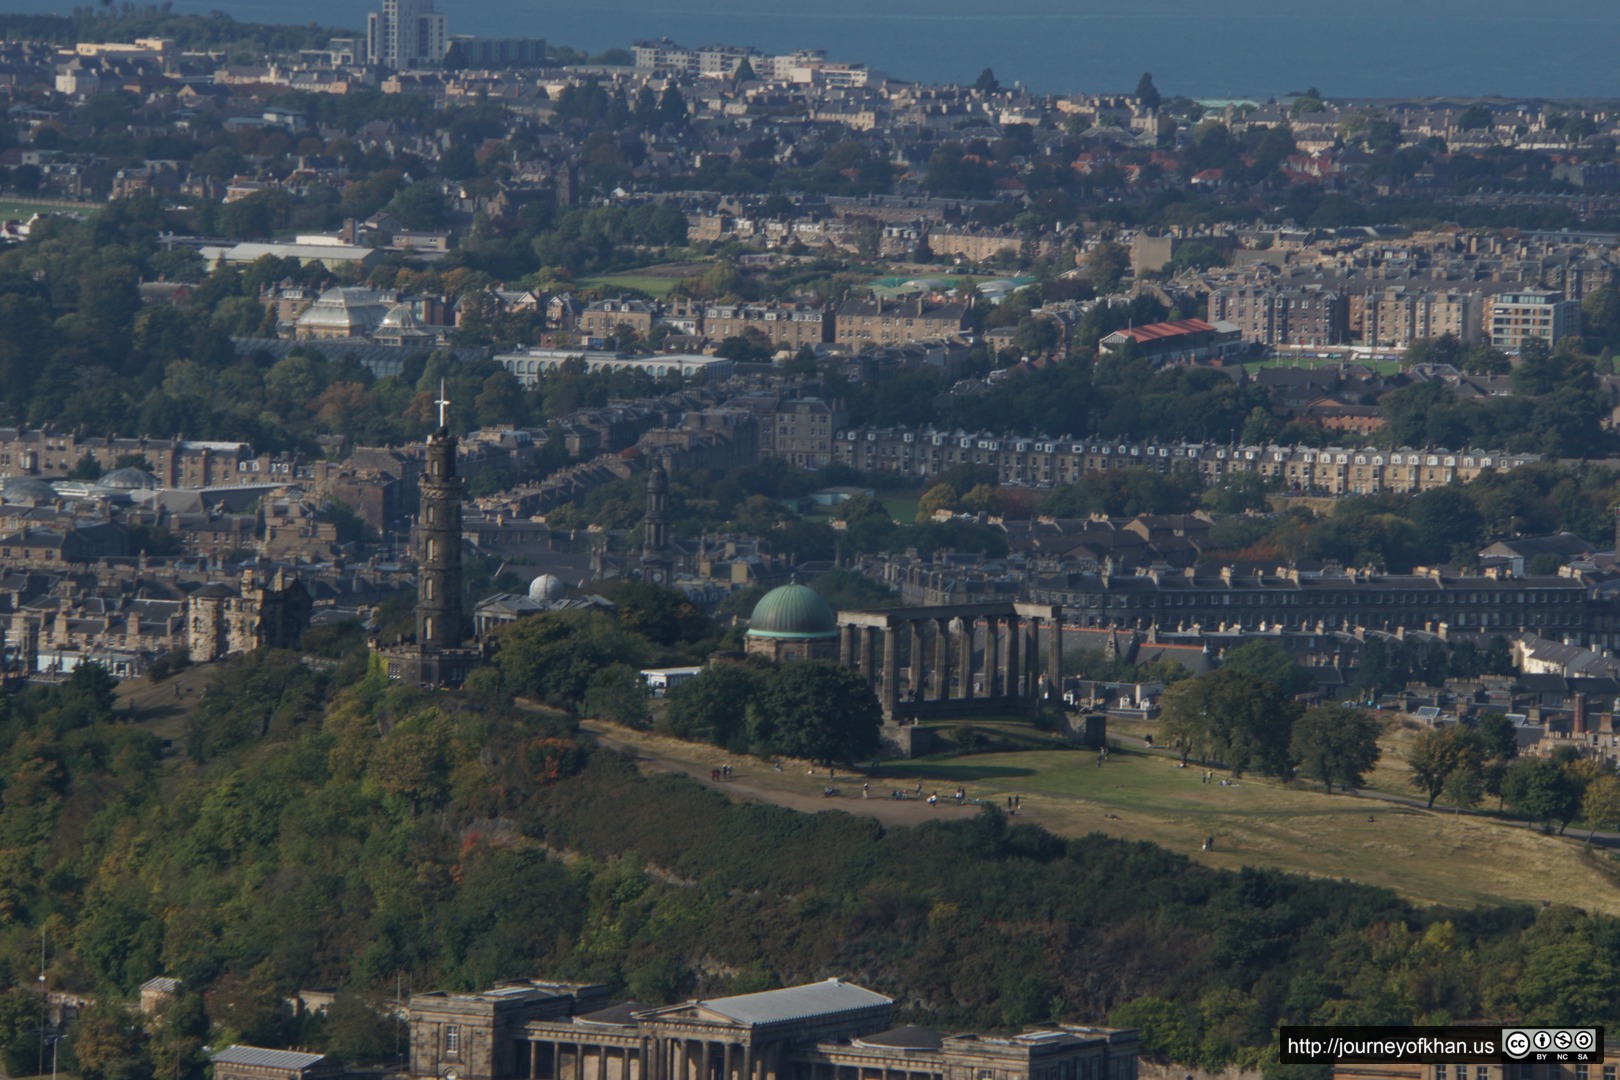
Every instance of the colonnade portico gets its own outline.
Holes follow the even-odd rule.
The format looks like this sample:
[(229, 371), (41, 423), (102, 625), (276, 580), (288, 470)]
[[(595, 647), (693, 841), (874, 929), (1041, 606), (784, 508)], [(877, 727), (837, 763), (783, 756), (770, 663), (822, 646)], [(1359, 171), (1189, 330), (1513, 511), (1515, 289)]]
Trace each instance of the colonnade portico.
[(637, 1029), (633, 1019), (621, 1024), (539, 1022), (528, 1025), (524, 1032), (527, 1072), (520, 1074), (528, 1080), (780, 1080), (778, 1046), (770, 1045), (759, 1047), (711, 1032), (705, 1037), (652, 1035)]
[[(1062, 687), (1061, 608), (1049, 605), (1006, 602), (839, 612), (837, 616), (841, 664), (861, 673), (879, 697), (885, 721), (969, 715), (979, 701), (995, 703), (995, 709), (1035, 708), (1048, 689)], [(899, 663), (902, 632), (910, 652), (907, 664)], [(984, 645), (981, 653), (976, 644), (982, 628)], [(1040, 649), (1044, 633), (1046, 649), (1044, 664)], [(932, 635), (931, 662), (926, 639)]]

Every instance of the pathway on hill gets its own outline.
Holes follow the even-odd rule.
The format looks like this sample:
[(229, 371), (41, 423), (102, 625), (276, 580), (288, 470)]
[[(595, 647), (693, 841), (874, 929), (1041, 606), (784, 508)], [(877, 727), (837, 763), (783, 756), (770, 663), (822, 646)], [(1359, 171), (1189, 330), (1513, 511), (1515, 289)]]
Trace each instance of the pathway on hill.
[[(782, 767), (713, 747), (592, 720), (581, 725), (605, 746), (632, 757), (643, 771), (682, 774), (732, 797), (812, 813), (833, 810), (862, 815), (891, 826), (910, 826), (933, 820), (966, 820), (976, 812), (978, 798), (1004, 808), (1013, 796), (1021, 801), (1019, 816), (1063, 837), (1101, 833), (1120, 840), (1152, 842), (1214, 868), (1265, 867), (1387, 887), (1418, 903), (1466, 906), (1482, 903), (1562, 903), (1620, 914), (1619, 877), (1609, 852), (1584, 847), (1583, 831), (1560, 839), (1490, 815), (1424, 810), (1421, 800), (1384, 792), (1324, 793), (1248, 777), (1230, 783), (1200, 782), (1203, 770), (1117, 739), (1115, 760), (1093, 770), (1089, 751), (1017, 751), (920, 762), (884, 761), (871, 777), (859, 772), (829, 778), (827, 767), (784, 760)], [(888, 798), (896, 787), (914, 796), (920, 779), (924, 794), (938, 790), (940, 804)], [(716, 780), (713, 771), (730, 763), (733, 777)], [(951, 798), (961, 783), (969, 799), (961, 806)], [(1620, 846), (1620, 837), (1602, 837), (1609, 846)], [(861, 798), (862, 784), (870, 784), (869, 798)]]
[[(945, 787), (923, 785), (923, 797), (917, 797), (915, 781), (906, 785), (907, 798), (899, 801), (888, 796), (902, 781), (871, 781), (861, 774), (835, 770), (836, 776), (829, 776), (829, 768), (786, 758), (781, 773), (757, 758), (729, 754), (706, 744), (688, 743), (595, 720), (580, 723), (605, 746), (632, 756), (643, 770), (681, 774), (737, 798), (745, 798), (805, 812), (841, 811), (872, 817), (888, 825), (907, 826), (940, 819), (961, 820), (978, 811), (975, 803), (958, 804)], [(712, 780), (710, 770), (730, 764), (734, 769), (730, 778)], [(938, 790), (939, 803), (929, 806), (925, 796)], [(823, 793), (830, 785), (838, 793), (830, 797)], [(868, 797), (863, 798), (862, 784), (869, 784)]]

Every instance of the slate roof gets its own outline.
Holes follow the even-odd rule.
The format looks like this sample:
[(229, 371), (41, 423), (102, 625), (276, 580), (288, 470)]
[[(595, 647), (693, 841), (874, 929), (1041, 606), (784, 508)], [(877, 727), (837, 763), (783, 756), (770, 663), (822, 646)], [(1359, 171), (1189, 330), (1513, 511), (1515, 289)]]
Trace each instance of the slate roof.
[(703, 1008), (744, 1024), (764, 1024), (801, 1020), (842, 1012), (892, 1004), (892, 999), (834, 978), (823, 982), (782, 989), (696, 1002)]
[(908, 1025), (872, 1035), (861, 1036), (853, 1041), (853, 1045), (906, 1049), (939, 1050), (943, 1045), (943, 1035), (935, 1029), (913, 1025)]
[(254, 1066), (295, 1071), (306, 1069), (327, 1059), (327, 1055), (234, 1045), (212, 1056), (214, 1063)]

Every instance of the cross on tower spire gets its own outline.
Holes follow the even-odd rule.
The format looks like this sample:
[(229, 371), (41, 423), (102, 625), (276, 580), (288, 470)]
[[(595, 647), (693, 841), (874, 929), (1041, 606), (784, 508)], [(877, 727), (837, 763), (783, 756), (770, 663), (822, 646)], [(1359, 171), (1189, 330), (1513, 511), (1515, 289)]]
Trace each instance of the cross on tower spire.
[(436, 403), (439, 409), (439, 427), (442, 429), (446, 427), (446, 410), (450, 402), (445, 395), (445, 381), (441, 377), (441, 382), (440, 393)]

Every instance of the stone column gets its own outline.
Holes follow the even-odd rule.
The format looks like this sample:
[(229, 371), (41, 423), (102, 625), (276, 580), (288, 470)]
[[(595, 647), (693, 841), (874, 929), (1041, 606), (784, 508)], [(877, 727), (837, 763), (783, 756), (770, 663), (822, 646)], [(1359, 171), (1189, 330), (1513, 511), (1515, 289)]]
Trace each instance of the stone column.
[(909, 661), (909, 692), (911, 701), (921, 701), (923, 694), (923, 685), (925, 668), (924, 661), (924, 646), (922, 625), (917, 619), (908, 620), (910, 654)]
[(1063, 671), (1062, 648), (1062, 630), (1061, 609), (1057, 618), (1046, 620), (1050, 633), (1048, 659), (1048, 675), (1053, 696), (1060, 699), (1062, 694)]
[(701, 1043), (701, 1050), (700, 1067), (702, 1080), (713, 1080), (711, 1069), (711, 1043), (706, 1040)]
[(531, 1041), (529, 1044), (529, 1077), (533, 1080), (539, 1080), (540, 1075), (539, 1068), (539, 1053), (540, 1043)]
[(553, 1042), (551, 1045), (551, 1070), (550, 1074), (551, 1080), (560, 1080), (560, 1075), (561, 1055), (560, 1044)]
[(896, 711), (898, 700), (899, 665), (898, 660), (898, 630), (892, 625), (883, 628), (883, 664), (882, 679), (883, 683), (881, 703), (885, 720), (892, 719)]
[[(751, 1080), (754, 1064), (753, 1046), (747, 1043), (743, 1048), (741, 1072), (738, 1080)], [(652, 1080), (662, 1080), (662, 1078), (652, 1078)]]
[(1020, 665), (1022, 639), (1024, 628), (1019, 616), (1015, 613), (1008, 617), (1007, 651), (1004, 663), (1005, 679), (1005, 695), (1010, 698), (1019, 697), (1023, 675), (1023, 671)]
[(991, 615), (985, 619), (985, 629), (983, 651), (983, 697), (994, 698), (1000, 694), (1000, 676), (999, 665), (1001, 628), (999, 620)]
[(975, 627), (971, 618), (964, 616), (961, 620), (961, 635), (959, 645), (960, 668), (958, 673), (959, 687), (957, 696), (961, 699), (970, 699), (974, 696), (973, 691), (974, 666), (973, 653)]
[(723, 1044), (722, 1065), (722, 1080), (732, 1080), (733, 1060), (733, 1045), (729, 1041)]
[(870, 687), (876, 689), (875, 652), (876, 644), (876, 629), (868, 626), (859, 627), (861, 638), (860, 665), (862, 674)]
[(934, 644), (934, 679), (933, 690), (930, 700), (939, 701), (947, 700), (950, 693), (950, 619), (936, 618), (934, 622), (936, 628)]
[(584, 1080), (584, 1054), (585, 1048), (583, 1044), (575, 1042), (574, 1047), (574, 1080)]
[(847, 668), (852, 666), (855, 652), (854, 643), (855, 628), (848, 624), (841, 624), (838, 629), (839, 639), (839, 661), (841, 665)]

